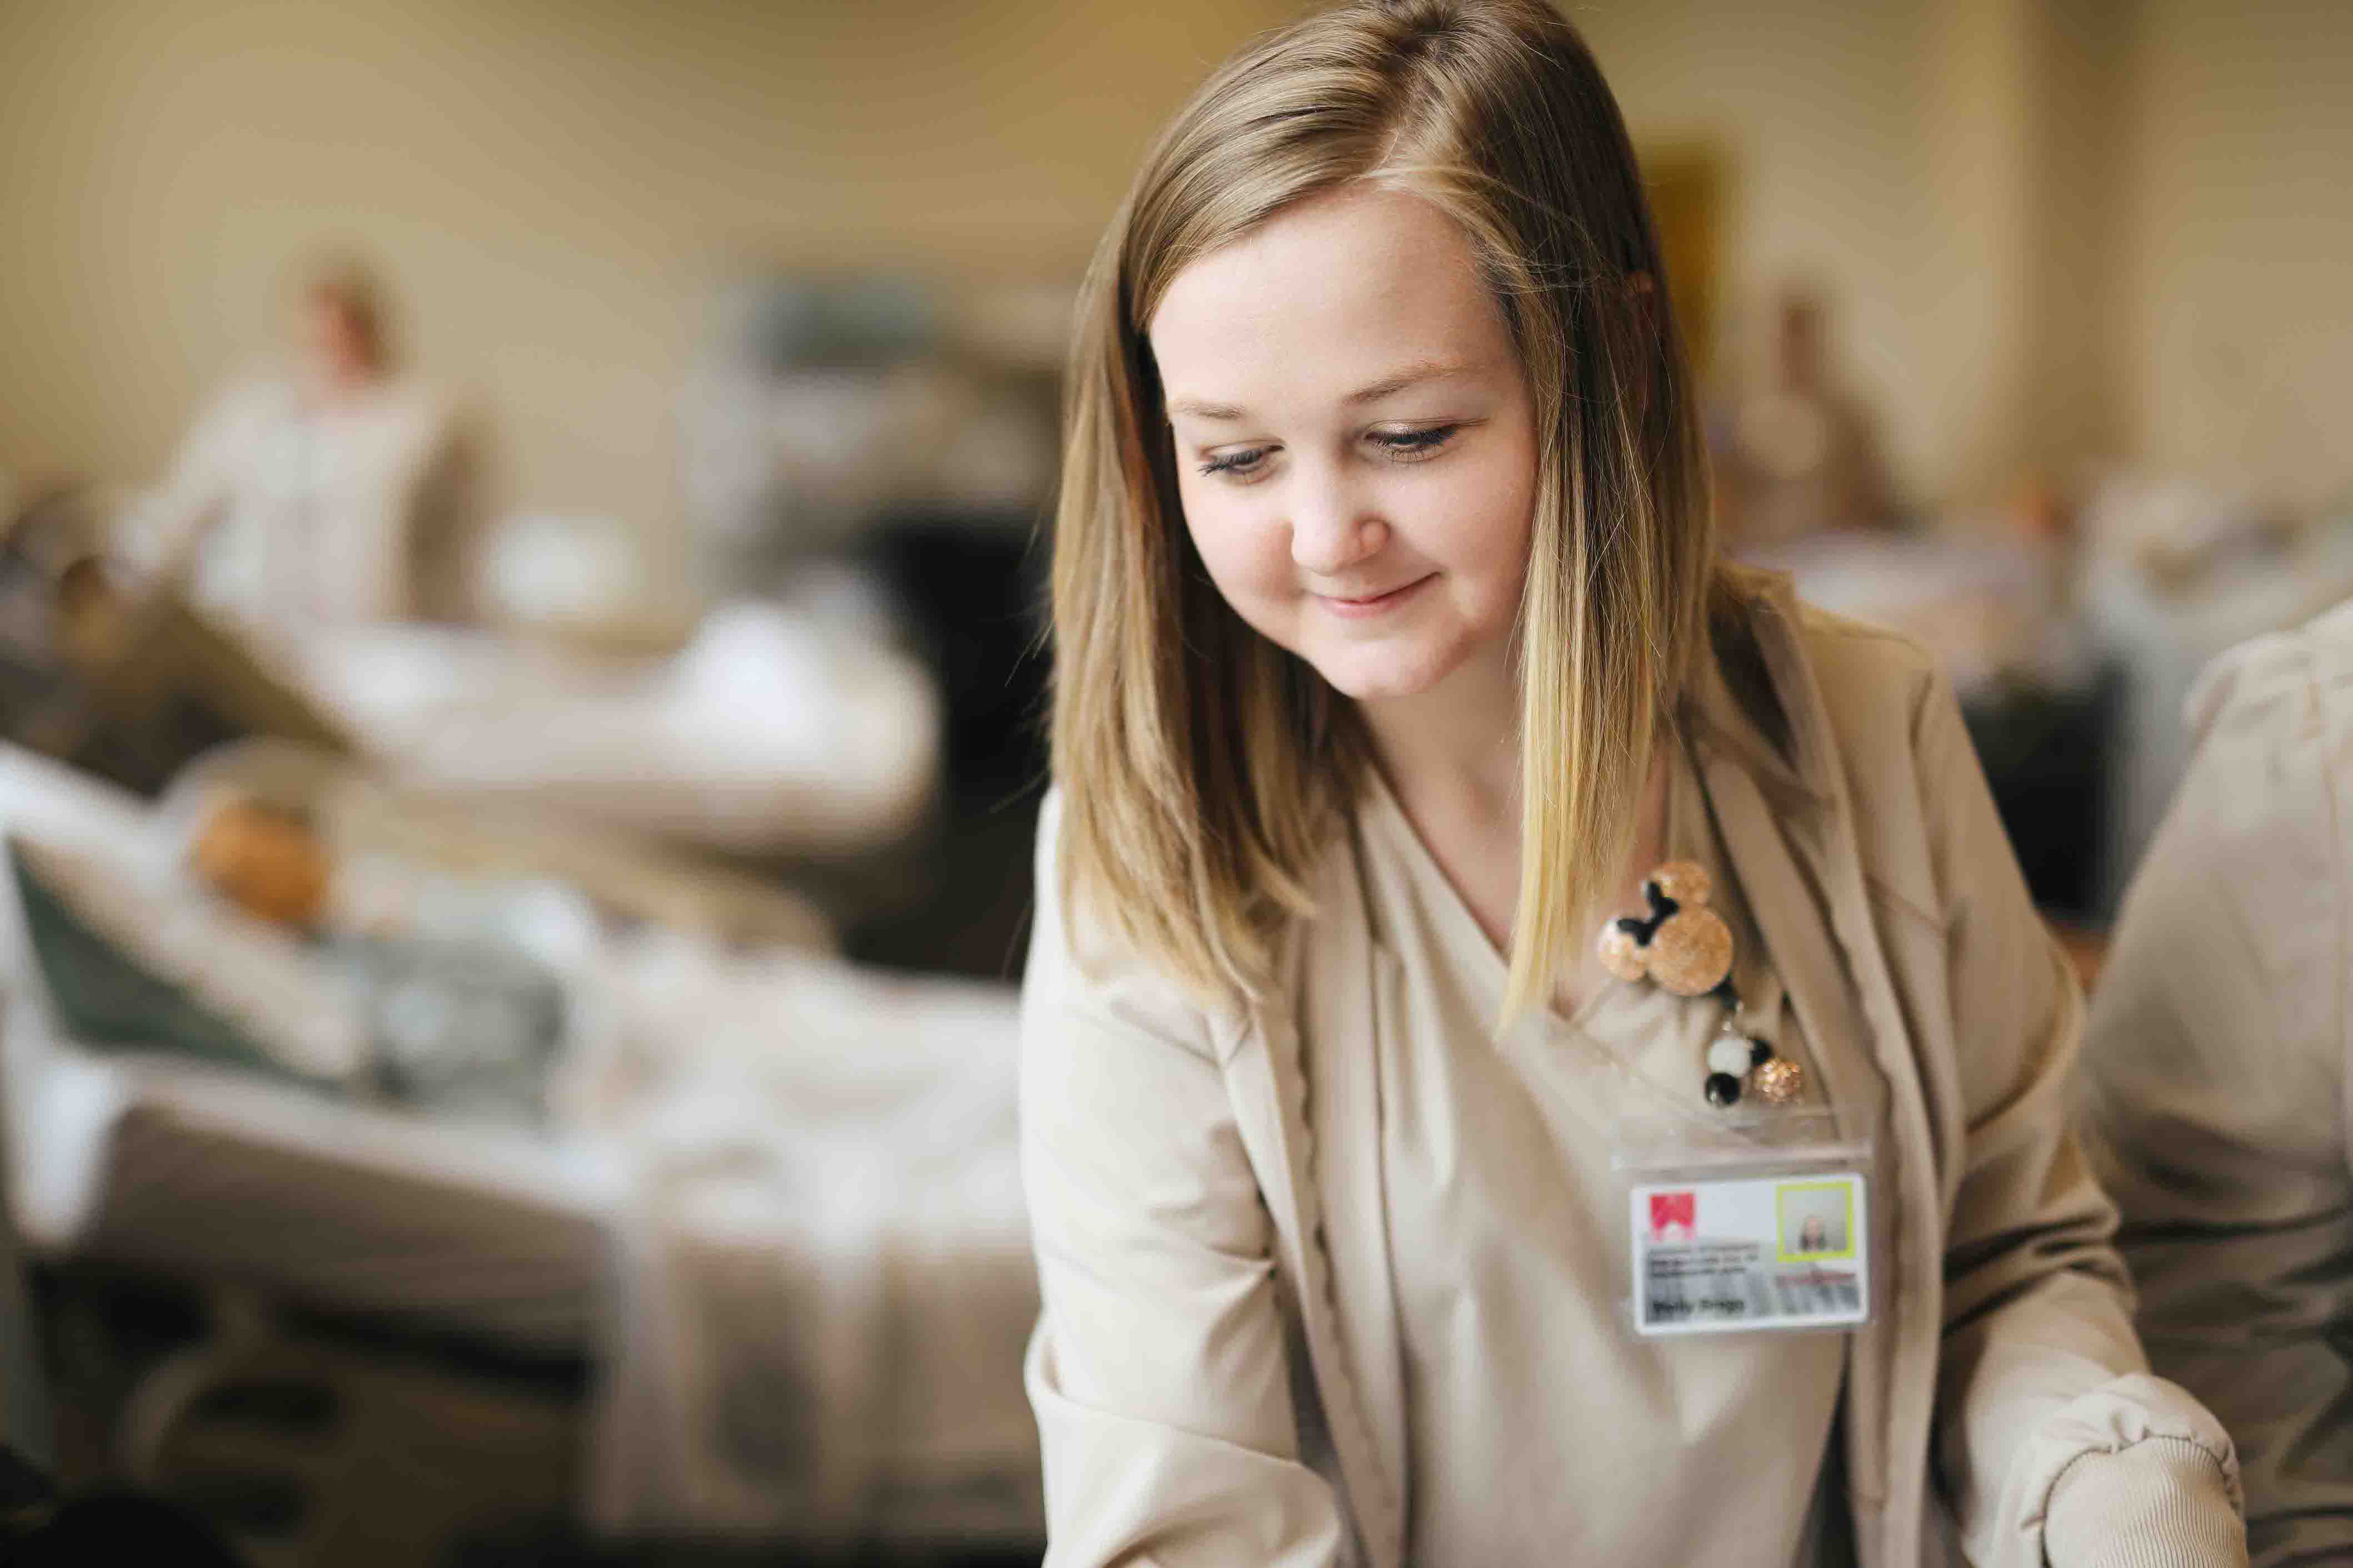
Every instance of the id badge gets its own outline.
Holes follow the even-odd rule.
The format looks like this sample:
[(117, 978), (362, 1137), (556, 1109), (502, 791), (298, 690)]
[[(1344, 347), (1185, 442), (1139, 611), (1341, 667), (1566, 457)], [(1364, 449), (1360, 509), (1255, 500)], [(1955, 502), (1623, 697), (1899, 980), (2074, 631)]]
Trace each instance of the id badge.
[(1828, 1118), (1818, 1110), (1798, 1110), (1777, 1124), (1751, 1124), (1749, 1142), (1727, 1141), (1710, 1147), (1652, 1147), (1619, 1160), (1626, 1204), (1629, 1319), (1636, 1334), (1645, 1338), (1757, 1331), (1846, 1331), (1869, 1321), (1874, 1302), (1871, 1140), (1828, 1135)]
[(1868, 1183), (1860, 1171), (1785, 1177), (1724, 1178), (1634, 1185), (1630, 1220), (1635, 1329), (1646, 1337), (1742, 1331), (1849, 1328), (1867, 1321), (1870, 1301)]

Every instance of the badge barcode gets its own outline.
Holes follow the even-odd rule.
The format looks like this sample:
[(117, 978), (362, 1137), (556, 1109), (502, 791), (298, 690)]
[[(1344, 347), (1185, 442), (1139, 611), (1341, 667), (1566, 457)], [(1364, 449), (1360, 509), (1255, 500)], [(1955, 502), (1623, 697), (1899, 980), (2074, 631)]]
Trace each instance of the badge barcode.
[(1853, 1314), (1861, 1310), (1861, 1295), (1858, 1280), (1852, 1274), (1822, 1272), (1776, 1275), (1772, 1284), (1778, 1315), (1805, 1318)]
[(1664, 1278), (1654, 1272), (1648, 1284), (1649, 1318), (1651, 1322), (1676, 1324), (1837, 1321), (1856, 1319), (1862, 1310), (1860, 1281), (1851, 1273), (1820, 1270), (1797, 1270), (1769, 1274), (1761, 1270), (1713, 1270)]

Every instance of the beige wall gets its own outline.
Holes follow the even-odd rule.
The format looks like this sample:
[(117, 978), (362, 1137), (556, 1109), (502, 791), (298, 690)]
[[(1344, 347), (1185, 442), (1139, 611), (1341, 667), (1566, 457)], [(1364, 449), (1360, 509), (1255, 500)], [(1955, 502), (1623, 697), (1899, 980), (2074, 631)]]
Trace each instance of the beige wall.
[(1955, 366), (1970, 358), (1992, 308), (1966, 259), (1943, 253), (1935, 192), (1941, 150), (1924, 103), (1937, 92), (1936, 0), (1855, 5), (1848, 0), (1615, 0), (1574, 8), (1640, 137), (1716, 145), (1729, 162), (1733, 204), (1725, 236), (1726, 321), (1736, 329), (1784, 279), (1799, 275), (1822, 282), (1842, 304), (1837, 337), (1856, 378), (1888, 409), (1892, 454), (1909, 488), (1928, 494), (1948, 489), (1963, 461), (1946, 387), (1975, 377)]
[[(663, 532), (677, 521), (673, 402), (711, 281), (744, 258), (936, 268), (1014, 279), (1075, 272), (1153, 126), (1238, 38), (1295, 10), (1293, 0), (1208, 0), (1155, 7), (1065, 0), (873, 0), (859, 5), (721, 0), (12, 1), (0, 19), (0, 468), (79, 470), (119, 481), (153, 474), (207, 386), (270, 337), (273, 291), (288, 265), (325, 238), (376, 253), (408, 303), (417, 359), (496, 414), (517, 503), (615, 514)], [(1733, 174), (1725, 266), (1736, 308), (1793, 272), (1824, 279), (1848, 304), (1841, 336), (1857, 378), (1882, 404), (1899, 479), (1925, 501), (1998, 497), (2026, 462), (2060, 469), (2101, 452), (2255, 475), (2312, 492), (2343, 481), (2353, 342), (2340, 298), (2352, 269), (2353, 6), (2293, 0), (1583, 0), (1574, 7), (1642, 136), (1721, 146)]]
[(673, 403), (711, 280), (742, 258), (942, 268), (1018, 278), (1075, 275), (1153, 128), (1234, 41), (1285, 15), (1282, 0), (1188, 0), (1184, 5), (1102, 5), (1091, 0), (860, 0), (855, 4), (702, 0), (7, 0), (0, 14), (0, 468), (132, 479), (154, 473), (208, 386), (271, 337), (275, 292), (289, 265), (324, 239), (357, 244), (379, 258), (407, 304), (416, 357), (428, 372), (470, 389), (494, 411), (520, 503), (607, 512), (666, 530), (677, 517)]
[(2243, 0), (2228, 5), (2184, 0), (2147, 0), (2130, 117), (2136, 156), (2126, 183), (2120, 393), (2134, 450), (2167, 469), (2244, 482), (2290, 503), (2353, 500), (2353, 6), (2339, 0)]
[(1735, 311), (1794, 271), (1825, 279), (1848, 305), (1841, 334), (1853, 374), (1883, 409), (1899, 477), (1917, 499), (1964, 504), (1998, 500), (2030, 468), (2063, 480), (2116, 459), (2306, 503), (2345, 495), (2353, 474), (2353, 5), (2337, 0), (1605, 0), (1575, 7), (1640, 132), (1711, 139), (1730, 153), (1739, 200), (1727, 259)]

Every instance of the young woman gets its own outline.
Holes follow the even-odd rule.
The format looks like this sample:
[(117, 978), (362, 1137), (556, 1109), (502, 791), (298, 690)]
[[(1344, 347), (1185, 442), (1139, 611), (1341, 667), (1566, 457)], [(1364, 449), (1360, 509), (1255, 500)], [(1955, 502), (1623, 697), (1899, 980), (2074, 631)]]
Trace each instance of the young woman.
[[(2080, 999), (2031, 907), (1946, 687), (1912, 645), (1799, 610), (1778, 583), (1733, 574), (1716, 560), (1691, 390), (1632, 155), (1616, 107), (1579, 38), (1536, 0), (1406, 0), (1323, 14), (1255, 45), (1215, 75), (1157, 142), (1098, 255), (1081, 305), (1054, 568), (1056, 794), (1041, 826), (1039, 916), (1024, 995), (1024, 1155), (1045, 1303), (1029, 1362), (1056, 1563), (1917, 1563), (1958, 1535), (1980, 1563), (2225, 1563), (2243, 1561), (2230, 1443), (2193, 1400), (2145, 1372), (2102, 1197), (2062, 1125)], [(1780, 1273), (1772, 1197), (1795, 1185), (1852, 1220), (1857, 1260)]]
[(387, 301), (373, 274), (356, 261), (335, 258), (301, 275), (289, 300), (290, 348), (282, 365), (232, 381), (187, 436), (167, 482), (132, 520), (124, 549), (148, 569), (188, 576), (195, 602), (264, 646), (298, 644), (312, 633), (388, 620), (455, 618), (463, 613), (469, 461), (459, 417), (443, 394), (399, 367), (389, 329)]

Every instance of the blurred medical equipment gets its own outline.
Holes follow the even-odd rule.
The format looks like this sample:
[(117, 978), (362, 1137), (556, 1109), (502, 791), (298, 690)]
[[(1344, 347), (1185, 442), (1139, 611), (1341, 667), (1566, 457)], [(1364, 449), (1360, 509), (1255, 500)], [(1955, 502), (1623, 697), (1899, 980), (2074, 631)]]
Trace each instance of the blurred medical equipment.
[(153, 795), (194, 755), (227, 741), (255, 734), (278, 735), (328, 749), (344, 742), (333, 722), (241, 644), (188, 608), (167, 585), (142, 583), (110, 568), (104, 552), (106, 502), (84, 487), (62, 485), (35, 493), (0, 526), (0, 736), (84, 768), (142, 794)]
[(2353, 594), (2353, 495), (2326, 506), (2291, 510), (2216, 485), (2126, 473), (2112, 476), (2093, 489), (2083, 510), (2081, 605), (2087, 635), (2126, 671), (2118, 753), (2104, 847), (2099, 908), (2111, 915), (2178, 788), (2189, 759), (2190, 736), (2183, 708), (2198, 673), (2217, 656), (2253, 637), (2295, 626)]
[(1955, 682), (2003, 816), (2040, 902), (2094, 928), (2105, 923), (2181, 776), (2189, 746), (2180, 709), (2196, 674), (2213, 656), (2250, 637), (2295, 625), (2353, 593), (2353, 507), (2292, 515), (2208, 486), (2117, 473), (2098, 483), (2079, 508), (2034, 496), (2009, 516), (1955, 519), (1941, 528), (1900, 533), (1834, 529), (1742, 552), (1752, 563), (1788, 572), (1807, 603), (1895, 628), (1928, 646)]
[(961, 287), (906, 276), (751, 273), (716, 290), (707, 335), (681, 400), (688, 494), (699, 566), (711, 597), (786, 593), (807, 563), (849, 552), (895, 516), (957, 516), (968, 527), (1024, 535), (1052, 487), (1059, 451), (1056, 387), (1071, 294), (1066, 287)]

